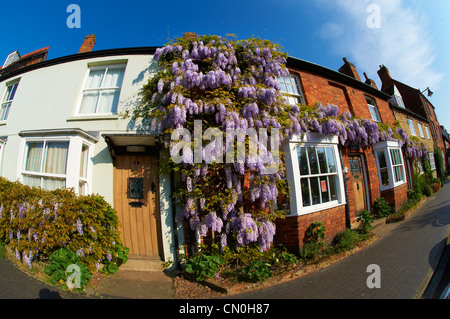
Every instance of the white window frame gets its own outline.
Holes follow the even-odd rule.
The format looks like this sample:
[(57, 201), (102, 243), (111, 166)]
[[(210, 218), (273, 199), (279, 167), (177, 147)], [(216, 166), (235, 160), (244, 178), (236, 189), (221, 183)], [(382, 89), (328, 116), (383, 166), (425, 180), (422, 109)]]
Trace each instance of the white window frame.
[(413, 136), (417, 136), (414, 124), (414, 121), (412, 119), (408, 118), (407, 120), (410, 130), (410, 131)]
[[(14, 80), (9, 82), (5, 84), (5, 88), (1, 98), (0, 111), (0, 121), (1, 123), (5, 123), (7, 121), (15, 95), (16, 95), (20, 80), (21, 79), (16, 79)], [(7, 97), (8, 88), (13, 86), (16, 86), (14, 94), (13, 99), (9, 99), (7, 100), (6, 101)], [(8, 110), (6, 114), (6, 118), (3, 118), (5, 113), (3, 112), (4, 108), (7, 108)]]
[[(66, 135), (62, 136), (41, 136), (21, 138), (21, 141), (19, 157), (22, 162), (18, 164), (17, 179), (23, 183), (23, 176), (26, 175), (44, 177), (66, 178), (66, 188), (73, 188), (78, 195), (79, 193), (80, 181), (86, 182), (86, 191), (85, 195), (91, 194), (92, 184), (92, 173), (93, 165), (92, 161), (94, 149), (94, 144), (82, 137), (77, 135)], [(69, 142), (66, 167), (66, 174), (54, 174), (42, 172), (34, 172), (25, 170), (27, 159), (27, 142), (53, 142), (55, 141), (64, 142)], [(88, 149), (87, 176), (84, 178), (80, 178), (81, 154), (83, 145), (87, 145)]]
[(430, 163), (431, 171), (436, 170), (436, 165), (435, 161), (434, 152), (428, 152), (428, 158)]
[(417, 123), (419, 129), (419, 133), (421, 138), (425, 138), (425, 137), (422, 125), (421, 123)]
[(431, 139), (431, 137), (428, 126), (425, 125), (425, 129), (426, 133), (428, 139)]
[[(406, 178), (405, 161), (403, 157), (402, 149), (397, 141), (384, 141), (373, 145), (373, 148), (377, 166), (379, 181), (380, 189), (381, 191), (397, 187), (406, 183), (407, 182)], [(380, 171), (380, 165), (378, 157), (378, 152), (384, 152), (385, 157), (388, 170), (389, 185), (384, 186), (382, 185), (382, 181)], [(402, 164), (394, 165), (391, 153), (391, 150), (398, 150), (400, 155), (401, 163)], [(399, 181), (395, 181), (394, 167), (399, 166), (401, 165), (402, 180)]]
[[(314, 133), (310, 133), (310, 138), (306, 141), (306, 137), (294, 136), (289, 142), (284, 145), (284, 150), (288, 155), (286, 161), (286, 168), (287, 178), (290, 188), (290, 216), (298, 216), (328, 209), (346, 204), (345, 200), (343, 175), (339, 153), (338, 144), (339, 141), (337, 136), (330, 136)], [(303, 202), (301, 186), (301, 179), (298, 152), (298, 146), (332, 147), (335, 158), (336, 166), (336, 186), (337, 200), (331, 201), (324, 203), (303, 207)]]
[[(75, 117), (112, 117), (116, 117), (119, 112), (120, 98), (125, 78), (126, 68), (127, 70), (127, 65), (126, 61), (121, 63), (104, 63), (97, 65), (88, 65), (85, 76), (83, 81), (82, 88), (77, 104), (75, 115)], [(96, 112), (92, 113), (81, 113), (81, 109), (83, 98), (85, 92), (94, 91), (105, 91), (108, 90), (119, 90), (119, 99), (117, 108), (116, 112), (108, 112), (100, 113)], [(105, 70), (104, 73), (105, 75), (109, 69), (120, 69), (120, 67), (124, 69), (123, 81), (120, 87), (102, 87), (103, 81), (105, 80), (105, 76), (103, 76), (102, 82), (99, 88), (86, 88), (91, 70)], [(96, 108), (97, 110), (100, 98), (98, 99)]]
[(373, 98), (366, 96), (366, 101), (368, 105), (369, 111), (373, 121), (377, 122), (381, 122), (381, 118), (376, 102)]
[[(305, 102), (304, 94), (301, 87), (300, 80), (299, 76), (295, 74), (290, 74), (286, 77), (279, 77), (278, 79), (278, 83), (279, 81), (281, 87), (281, 91), (283, 95), (289, 98), (290, 97), (297, 99), (299, 104), (304, 104)], [(285, 91), (283, 89), (281, 82), (286, 83), (285, 78), (289, 78), (295, 82), (296, 88), (299, 93), (297, 94), (291, 92)], [(289, 103), (288, 99), (285, 100)], [(289, 83), (287, 84), (291, 85), (293, 84)]]

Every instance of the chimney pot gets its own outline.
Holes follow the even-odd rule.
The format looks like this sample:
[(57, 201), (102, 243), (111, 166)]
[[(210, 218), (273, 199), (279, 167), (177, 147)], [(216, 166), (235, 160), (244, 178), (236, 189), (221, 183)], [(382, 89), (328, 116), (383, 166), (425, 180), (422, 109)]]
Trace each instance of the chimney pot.
[(96, 42), (96, 39), (95, 34), (91, 34), (86, 36), (80, 48), (78, 53), (91, 52)]

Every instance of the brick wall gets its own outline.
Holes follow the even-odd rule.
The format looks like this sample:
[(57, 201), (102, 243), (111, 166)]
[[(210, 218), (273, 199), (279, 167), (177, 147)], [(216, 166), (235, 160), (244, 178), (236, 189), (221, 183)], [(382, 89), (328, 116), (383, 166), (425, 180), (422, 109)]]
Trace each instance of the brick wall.
[(401, 207), (403, 203), (405, 203), (407, 199), (407, 195), (408, 185), (407, 183), (404, 184), (397, 187), (382, 191), (380, 195), (391, 205), (391, 207), (397, 211)]
[(298, 252), (299, 248), (302, 247), (305, 233), (311, 223), (318, 221), (323, 223), (326, 228), (326, 241), (330, 244), (338, 232), (345, 230), (346, 227), (345, 222), (345, 204), (337, 207), (332, 208), (321, 211), (299, 216), (292, 216), (276, 220), (276, 228), (275, 243), (282, 243), (285, 247), (293, 252)]

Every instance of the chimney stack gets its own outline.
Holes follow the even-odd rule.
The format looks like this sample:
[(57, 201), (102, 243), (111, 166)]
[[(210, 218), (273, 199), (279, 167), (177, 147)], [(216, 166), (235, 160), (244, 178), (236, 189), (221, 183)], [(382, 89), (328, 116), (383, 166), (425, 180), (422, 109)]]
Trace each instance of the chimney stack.
[(388, 68), (383, 65), (379, 65), (380, 69), (377, 72), (380, 79), (382, 83), (382, 91), (383, 89), (383, 88), (387, 88), (393, 85), (393, 81), (389, 72)]
[(82, 44), (78, 53), (80, 53), (91, 52), (96, 42), (96, 39), (95, 34), (91, 34), (86, 36)]
[(376, 84), (375, 81), (369, 78), (368, 77), (366, 73), (365, 72), (363, 73), (366, 79), (365, 84), (367, 84), (371, 86), (376, 89), (378, 89)]
[(353, 63), (349, 62), (348, 61), (346, 57), (343, 58), (344, 64), (338, 71), (340, 72), (356, 79), (359, 81), (361, 81), (361, 80), (357, 71), (356, 68)]

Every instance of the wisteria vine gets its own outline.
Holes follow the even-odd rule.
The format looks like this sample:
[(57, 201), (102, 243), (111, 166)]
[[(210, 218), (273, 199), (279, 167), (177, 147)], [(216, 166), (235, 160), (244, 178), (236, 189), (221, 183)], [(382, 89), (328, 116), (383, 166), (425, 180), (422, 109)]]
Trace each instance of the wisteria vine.
[[(264, 142), (260, 135), (257, 139), (257, 156), (245, 156), (245, 162), (223, 163), (219, 161), (208, 163), (204, 154), (214, 149), (214, 141), (201, 148), (201, 161), (195, 161), (193, 151), (183, 152), (181, 163), (177, 164), (169, 160), (170, 169), (181, 172), (181, 184), (177, 192), (182, 211), (179, 217), (188, 221), (192, 230), (197, 230), (202, 237), (209, 233), (220, 239), (222, 249), (232, 241), (238, 246), (257, 243), (262, 251), (270, 248), (275, 232), (275, 220), (280, 214), (270, 208), (278, 196), (278, 188), (285, 187), (283, 159), (272, 152), (284, 141), (296, 136), (313, 132), (338, 135), (342, 146), (356, 145), (366, 147), (383, 140), (399, 140), (409, 157), (417, 157), (423, 155), (423, 147), (416, 145), (402, 128), (384, 127), (370, 120), (352, 118), (348, 111), (341, 114), (337, 106), (319, 104), (313, 107), (289, 104), (281, 92), (278, 78), (289, 74), (285, 64), (287, 56), (278, 45), (266, 40), (256, 39), (238, 40), (233, 37), (201, 36), (194, 38), (183, 37), (156, 50), (154, 58), (159, 69), (143, 88), (142, 103), (133, 110), (132, 118), (151, 121), (153, 130), (157, 129), (161, 140), (173, 156), (175, 141), (171, 138), (173, 131), (184, 127), (190, 132), (194, 132), (194, 121), (201, 121), (203, 129), (216, 128), (225, 133), (230, 129), (266, 129), (269, 135), (275, 128), (278, 134), (277, 144)], [(230, 143), (222, 143), (219, 154), (226, 154), (235, 144), (234, 140)], [(276, 161), (279, 169), (269, 174), (264, 169)], [(189, 141), (190, 149), (194, 148), (195, 141)]]

